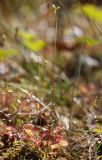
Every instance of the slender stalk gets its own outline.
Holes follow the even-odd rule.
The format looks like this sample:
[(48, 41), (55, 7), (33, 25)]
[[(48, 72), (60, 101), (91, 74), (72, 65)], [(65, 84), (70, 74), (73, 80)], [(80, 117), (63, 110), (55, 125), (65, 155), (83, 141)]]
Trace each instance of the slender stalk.
[(55, 79), (55, 69), (56, 61), (57, 49), (56, 45), (57, 41), (57, 36), (58, 28), (57, 17), (57, 13), (60, 8), (61, 7), (57, 7), (53, 4), (54, 13), (55, 17), (55, 41), (54, 52), (54, 56), (52, 70), (51, 84), (51, 95), (52, 107), (54, 110), (53, 105), (54, 107), (54, 102), (55, 94), (54, 87), (55, 83), (54, 85)]

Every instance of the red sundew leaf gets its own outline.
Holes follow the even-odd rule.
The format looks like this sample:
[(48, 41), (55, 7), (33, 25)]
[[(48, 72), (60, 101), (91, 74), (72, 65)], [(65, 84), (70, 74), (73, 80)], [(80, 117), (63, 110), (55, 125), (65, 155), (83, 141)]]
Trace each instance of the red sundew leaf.
[(41, 133), (40, 135), (42, 140), (47, 140), (49, 135), (49, 131), (47, 130), (46, 130), (42, 132)]
[(29, 141), (33, 138), (34, 140), (34, 132), (32, 130), (28, 129), (23, 129), (23, 131), (21, 133), (21, 139), (23, 139), (25, 141)]
[(28, 123), (30, 124), (24, 124), (22, 128), (23, 132), (25, 130), (30, 130), (34, 132), (35, 133), (39, 132), (40, 134), (41, 130), (41, 127), (35, 125)]
[(32, 124), (26, 124), (23, 126), (23, 130), (24, 129), (34, 130), (34, 125)]
[(41, 147), (43, 144), (42, 140), (38, 139), (40, 140), (36, 140), (35, 143), (37, 147)]
[(63, 126), (62, 125), (58, 125), (53, 132), (56, 133), (58, 133), (62, 131), (63, 130)]
[[(30, 126), (31, 128), (27, 129), (28, 128), (23, 129), (22, 133), (21, 134), (21, 138), (23, 141), (35, 143), (33, 144), (37, 147), (41, 147), (43, 143), (42, 142), (39, 132), (36, 130), (35, 131), (33, 130), (32, 129), (31, 124)], [(27, 125), (26, 126), (27, 128)]]
[(54, 138), (54, 143), (59, 143), (63, 138), (63, 136), (59, 135), (55, 135)]
[(17, 132), (16, 128), (15, 128), (11, 126), (5, 126), (4, 130), (3, 131), (4, 134), (9, 134), (7, 135), (16, 134)]

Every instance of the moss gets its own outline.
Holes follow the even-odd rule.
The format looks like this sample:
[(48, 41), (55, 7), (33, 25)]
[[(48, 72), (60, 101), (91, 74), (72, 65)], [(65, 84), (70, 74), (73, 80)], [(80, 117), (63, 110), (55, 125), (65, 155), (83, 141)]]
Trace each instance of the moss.
[(24, 160), (29, 160), (33, 159), (36, 160), (40, 160), (41, 158), (41, 151), (40, 151), (34, 147), (31, 143), (25, 143), (22, 141), (16, 141), (14, 142), (12, 147), (5, 150), (7, 151), (3, 152), (2, 157), (4, 160), (22, 160), (26, 159)]

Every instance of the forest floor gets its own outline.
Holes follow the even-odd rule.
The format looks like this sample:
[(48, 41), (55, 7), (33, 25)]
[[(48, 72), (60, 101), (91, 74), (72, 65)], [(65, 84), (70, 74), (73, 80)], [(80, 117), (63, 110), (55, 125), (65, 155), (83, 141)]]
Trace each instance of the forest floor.
[[(102, 37), (101, 33), (102, 23), (99, 17), (99, 23), (93, 20), (79, 10), (79, 8), (71, 10), (69, 14), (64, 13), (63, 22), (63, 29), (59, 24), (59, 20), (56, 22), (56, 16), (51, 8), (46, 3), (42, 3), (34, 12), (26, 5), (22, 7), (15, 13), (4, 15), (0, 15), (0, 36), (1, 34), (0, 43), (0, 120), (0, 160), (81, 160), (102, 160), (102, 47), (101, 43)], [(59, 29), (63, 31), (61, 42), (57, 41)], [(88, 9), (89, 6), (84, 6)]]

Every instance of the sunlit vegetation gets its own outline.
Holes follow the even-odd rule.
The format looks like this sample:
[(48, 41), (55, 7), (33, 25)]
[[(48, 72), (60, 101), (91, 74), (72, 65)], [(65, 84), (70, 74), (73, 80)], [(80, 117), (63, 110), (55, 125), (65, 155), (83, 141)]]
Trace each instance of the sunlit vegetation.
[(74, 1), (68, 0), (54, 0), (50, 1), (46, 0), (35, 1), (23, 0), (1, 0), (0, 3), (0, 160), (102, 160), (102, 52), (102, 1), (86, 0), (85, 1), (79, 0)]

